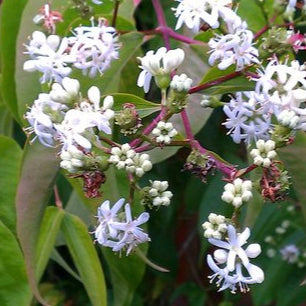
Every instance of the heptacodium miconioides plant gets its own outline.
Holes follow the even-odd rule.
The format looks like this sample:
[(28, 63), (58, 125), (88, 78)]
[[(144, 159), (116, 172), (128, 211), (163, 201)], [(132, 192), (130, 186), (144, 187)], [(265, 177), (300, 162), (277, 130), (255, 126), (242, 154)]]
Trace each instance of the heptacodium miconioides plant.
[[(46, 85), (47, 90), (40, 94), (24, 115), (30, 125), (24, 129), (32, 141), (38, 140), (45, 146), (59, 148), (58, 162), (68, 176), (82, 178), (84, 182), (84, 191), (87, 197), (98, 197), (102, 195), (109, 168), (125, 173), (130, 183), (130, 193), (121, 195), (114, 204), (105, 198), (97, 212), (97, 224), (94, 234), (95, 241), (117, 253), (129, 255), (141, 244), (150, 242), (150, 236), (142, 226), (151, 220), (147, 211), (133, 217), (134, 207), (141, 206), (148, 210), (169, 205), (173, 196), (169, 183), (161, 177), (153, 181), (145, 178), (154, 166), (150, 155), (152, 149), (162, 150), (170, 146), (185, 147), (190, 151), (183, 167), (206, 183), (209, 174), (218, 171), (222, 173), (225, 184), (221, 199), (232, 206), (232, 215), (224, 216), (211, 212), (207, 220), (203, 220), (204, 236), (212, 246), (217, 247), (212, 255), (207, 255), (207, 264), (212, 271), (208, 278), (222, 290), (247, 292), (250, 285), (263, 282), (265, 277), (262, 268), (250, 262), (262, 253), (259, 243), (246, 244), (252, 232), (248, 227), (243, 228), (239, 216), (242, 209), (252, 200), (255, 188), (263, 198), (273, 202), (283, 200), (289, 187), (289, 177), (277, 153), (277, 149), (292, 144), (296, 131), (306, 131), (306, 113), (304, 108), (306, 99), (306, 68), (293, 55), (304, 48), (305, 38), (295, 28), (295, 18), (303, 18), (306, 13), (306, 8), (301, 1), (274, 1), (278, 13), (270, 21), (269, 26), (254, 34), (248, 27), (248, 21), (239, 16), (239, 4), (230, 0), (173, 0), (173, 14), (177, 18), (175, 30), (189, 29), (193, 38), (178, 33), (167, 26), (159, 1), (152, 0), (159, 24), (158, 29), (147, 33), (163, 35), (164, 45), (155, 50), (149, 50), (142, 56), (138, 56), (139, 72), (137, 84), (145, 93), (158, 94), (161, 102), (154, 105), (155, 117), (145, 118), (135, 97), (131, 100), (119, 101), (117, 93), (106, 95), (96, 86), (91, 86), (85, 95), (81, 83), (75, 75), (81, 74), (90, 78), (98, 79), (120, 58), (121, 40), (115, 17), (110, 26), (108, 20), (102, 17), (91, 17), (86, 25), (80, 25), (70, 29), (65, 37), (56, 34), (57, 23), (63, 22), (63, 16), (46, 3), (33, 20), (42, 25), (43, 29), (34, 31), (25, 45), (25, 52), (29, 58), (24, 64), (23, 69), (30, 72), (39, 70), (41, 83)], [(243, 78), (247, 89), (239, 90), (232, 86), (230, 91), (217, 95), (206, 94), (197, 100), (204, 108), (222, 108), (225, 120), (223, 124), (234, 143), (244, 143), (248, 149), (250, 164), (244, 169), (225, 161), (214, 152), (209, 151), (195, 136), (191, 126), (192, 118), (188, 115), (189, 97), (208, 88), (212, 88), (237, 77)], [(207, 64), (214, 67), (219, 75), (199, 85), (184, 69), (183, 63), (190, 61), (183, 48), (170, 49), (170, 38), (185, 44), (196, 44), (198, 48), (208, 49)], [(180, 131), (172, 117), (179, 113), (184, 132)], [(284, 25), (278, 29), (274, 29), (276, 17), (284, 19)], [(119, 126), (121, 137), (112, 137)], [(148, 101), (144, 108), (154, 108)], [(257, 174), (250, 179), (248, 175), (253, 171)], [(102, 1), (92, 1), (96, 5), (103, 5)], [(121, 1), (113, 1), (118, 8)]]

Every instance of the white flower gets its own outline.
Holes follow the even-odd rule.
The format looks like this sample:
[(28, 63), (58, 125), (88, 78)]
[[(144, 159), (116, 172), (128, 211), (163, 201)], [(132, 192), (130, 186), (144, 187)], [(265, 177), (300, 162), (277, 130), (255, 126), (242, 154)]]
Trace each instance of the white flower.
[(145, 172), (152, 170), (152, 164), (149, 159), (149, 154), (141, 154), (137, 153), (130, 147), (128, 143), (121, 145), (121, 148), (117, 147), (113, 147), (111, 150), (111, 155), (109, 159), (109, 162), (115, 165), (119, 169), (124, 169), (128, 172), (134, 174), (139, 177), (143, 176)]
[(79, 96), (79, 93), (80, 85), (78, 80), (69, 78), (70, 77), (66, 77), (60, 82), (62, 83), (53, 83), (52, 86), (52, 90), (50, 91), (50, 95), (51, 99), (57, 102), (67, 104), (74, 102)]
[(41, 83), (51, 82), (54, 81), (60, 83), (63, 78), (67, 76), (71, 73), (71, 69), (68, 65), (75, 62), (76, 58), (72, 55), (68, 53), (68, 39), (66, 38), (61, 39), (58, 35), (51, 35), (47, 37), (44, 33), (38, 31), (34, 31), (32, 35), (32, 39), (28, 45), (26, 45), (27, 51), (25, 53), (29, 54), (32, 59), (25, 62), (23, 68), (26, 71), (32, 72), (33, 71), (39, 71), (43, 73), (43, 75), (40, 79)]
[(253, 159), (253, 163), (256, 165), (266, 167), (270, 167), (271, 164), (273, 160), (276, 156), (275, 146), (275, 142), (271, 140), (266, 141), (259, 139), (256, 143), (256, 149), (252, 149), (250, 152), (250, 156), (251, 155)]
[(210, 54), (208, 61), (211, 66), (217, 61), (219, 62), (218, 67), (219, 69), (223, 70), (234, 64), (236, 65), (236, 70), (239, 71), (243, 69), (244, 67), (253, 63), (259, 63), (258, 56), (258, 50), (252, 46), (253, 36), (252, 32), (248, 30), (244, 29), (240, 29), (235, 32), (236, 33), (224, 35), (218, 35), (214, 38), (210, 39), (208, 44), (211, 49)]
[(98, 72), (101, 74), (110, 67), (111, 62), (115, 59), (118, 59), (119, 53), (118, 51), (120, 46), (115, 29), (106, 25), (106, 20), (102, 18), (99, 19), (97, 27), (94, 24), (94, 20), (92, 17), (91, 22), (91, 26), (79, 26), (72, 31), (75, 36), (73, 37), (69, 37), (69, 42), (72, 46), (70, 52), (76, 59), (74, 63), (75, 67), (82, 70), (85, 75), (87, 74), (91, 77), (95, 77)]
[(201, 27), (205, 24), (208, 24), (212, 29), (218, 28), (220, 24), (218, 19), (221, 17), (225, 22), (230, 24), (237, 23), (237, 19), (241, 19), (231, 10), (232, 0), (196, 0), (198, 1), (190, 0), (175, 0), (179, 2), (178, 8), (173, 9), (175, 12), (175, 16), (178, 18), (176, 26), (176, 30), (182, 27), (183, 23), (184, 24), (195, 33), (199, 32)]
[(222, 200), (233, 205), (235, 208), (239, 207), (245, 202), (249, 201), (252, 197), (252, 183), (249, 179), (244, 181), (239, 178), (238, 178), (233, 181), (233, 183), (227, 183), (224, 187), (224, 191), (221, 197)]
[(68, 172), (73, 173), (77, 172), (84, 164), (83, 160), (84, 156), (84, 153), (78, 149), (78, 148), (73, 145), (71, 145), (66, 148), (66, 150), (62, 150), (60, 157), (62, 161), (60, 163), (60, 167), (67, 170)]
[(178, 48), (178, 49), (166, 51), (168, 50), (164, 47), (160, 47), (154, 55), (154, 51), (148, 51), (144, 57), (138, 57), (138, 59), (141, 63), (140, 69), (141, 67), (143, 70), (140, 74), (138, 78), (137, 85), (140, 87), (144, 87), (144, 91), (148, 92), (150, 87), (150, 83), (152, 76), (165, 75), (170, 75), (171, 71), (175, 70), (183, 61), (185, 55), (183, 50)]
[(153, 129), (152, 134), (156, 137), (155, 139), (157, 143), (167, 144), (171, 143), (172, 138), (177, 135), (178, 132), (177, 131), (173, 126), (174, 125), (170, 122), (159, 121), (156, 127), (156, 128)]
[[(245, 249), (241, 248), (246, 244), (251, 232), (247, 227), (242, 233), (237, 234), (235, 229), (232, 225), (228, 225), (228, 240), (226, 241), (215, 239), (207, 239), (210, 243), (220, 248), (214, 252), (214, 260), (211, 255), (206, 256), (209, 267), (213, 270), (214, 274), (210, 277), (212, 283), (217, 277), (217, 286), (221, 286), (220, 291), (229, 288), (233, 294), (237, 291), (236, 286), (240, 286), (240, 291), (244, 292), (248, 291), (248, 284), (261, 283), (264, 279), (264, 273), (260, 268), (250, 262), (249, 258), (256, 258), (261, 252), (261, 248), (259, 244), (251, 244)], [(242, 265), (246, 270), (249, 276), (244, 276), (242, 272)]]
[(115, 252), (120, 251), (125, 248), (127, 256), (138, 244), (150, 241), (148, 234), (144, 233), (142, 229), (138, 226), (148, 221), (150, 215), (146, 212), (142, 213), (139, 217), (134, 220), (132, 218), (131, 209), (129, 204), (125, 204), (125, 213), (120, 213), (121, 217), (118, 214), (124, 203), (124, 198), (116, 202), (112, 208), (110, 208), (110, 201), (105, 201), (98, 209), (98, 218), (99, 224), (95, 232), (95, 237), (98, 243), (104, 246), (109, 247)]
[(30, 134), (35, 132), (36, 136), (33, 140), (37, 137), (42, 144), (46, 146), (50, 147), (54, 146), (54, 138), (56, 138), (58, 133), (55, 127), (56, 123), (61, 122), (64, 117), (64, 111), (66, 110), (66, 106), (62, 104), (52, 101), (49, 94), (41, 93), (30, 109), (25, 115), (25, 117), (28, 121), (30, 123), (31, 127), (26, 128), (25, 131)]
[(297, 249), (297, 246), (293, 244), (289, 244), (291, 245), (287, 245), (280, 250), (281, 255), (283, 260), (288, 262), (289, 263), (293, 263), (297, 262), (298, 258), (300, 254), (300, 251), (298, 247)]

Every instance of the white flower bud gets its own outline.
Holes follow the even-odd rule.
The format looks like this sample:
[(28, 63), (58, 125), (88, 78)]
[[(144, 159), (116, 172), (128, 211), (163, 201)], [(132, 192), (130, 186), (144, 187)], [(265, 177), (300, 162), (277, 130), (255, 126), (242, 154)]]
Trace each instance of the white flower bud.
[(95, 86), (93, 86), (89, 88), (87, 95), (88, 95), (88, 99), (94, 104), (98, 106), (99, 106), (100, 102), (100, 98), (101, 96), (99, 88)]
[(259, 244), (255, 243), (256, 244), (251, 244), (247, 247), (245, 251), (246, 251), (247, 256), (250, 258), (256, 258), (261, 252), (261, 246)]
[(226, 251), (222, 249), (216, 249), (218, 250), (214, 251), (213, 255), (215, 260), (220, 264), (222, 264), (226, 262), (227, 260), (228, 255)]
[(113, 107), (114, 101), (113, 97), (111, 96), (106, 96), (104, 100), (103, 101), (103, 108), (104, 110), (111, 109)]

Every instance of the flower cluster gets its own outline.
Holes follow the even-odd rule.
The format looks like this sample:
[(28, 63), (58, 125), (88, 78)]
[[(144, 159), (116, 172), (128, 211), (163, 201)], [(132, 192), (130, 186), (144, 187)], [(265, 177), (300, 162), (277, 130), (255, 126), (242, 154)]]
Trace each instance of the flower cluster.
[(152, 170), (152, 164), (149, 159), (149, 154), (141, 154), (137, 153), (131, 148), (129, 144), (122, 144), (121, 148), (117, 147), (113, 147), (111, 150), (111, 155), (109, 159), (109, 162), (115, 165), (117, 169), (124, 169), (128, 172), (134, 174), (139, 177), (143, 176), (145, 172)]
[(251, 157), (252, 156), (254, 164), (259, 166), (268, 167), (270, 166), (273, 160), (276, 156), (275, 146), (275, 142), (271, 140), (266, 141), (262, 140), (258, 140), (256, 143), (256, 149), (252, 149), (250, 152)]
[(177, 135), (178, 132), (177, 131), (173, 126), (174, 125), (170, 122), (159, 121), (157, 125), (153, 130), (152, 133), (155, 137), (155, 141), (158, 143), (164, 144), (168, 144), (171, 143), (172, 138)]
[(246, 92), (238, 92), (234, 98), (223, 107), (224, 111), (228, 118), (224, 124), (228, 129), (234, 141), (238, 143), (243, 140), (249, 143), (254, 140), (256, 141), (259, 139), (268, 140), (273, 132), (275, 128), (272, 124), (273, 115), (280, 125), (296, 130), (306, 130), (306, 115), (304, 106), (306, 99), (306, 73), (304, 65), (300, 65), (297, 61), (292, 61), (289, 66), (287, 63), (281, 63), (275, 58), (270, 61), (266, 67), (258, 71), (258, 77), (252, 79), (256, 82), (254, 91)]
[(141, 213), (137, 218), (133, 220), (129, 203), (124, 205), (124, 212), (120, 213), (119, 212), (123, 207), (125, 200), (120, 198), (111, 208), (109, 201), (104, 201), (98, 209), (98, 214), (97, 216), (99, 223), (94, 233), (97, 242), (106, 247), (110, 247), (115, 252), (120, 252), (125, 249), (127, 255), (140, 244), (146, 242), (151, 241), (149, 237), (139, 226), (147, 222), (149, 218), (149, 214), (146, 212)]
[(244, 67), (253, 63), (259, 64), (258, 55), (258, 50), (252, 46), (253, 36), (252, 32), (242, 27), (235, 30), (236, 32), (225, 35), (218, 35), (210, 40), (208, 44), (211, 49), (210, 52), (210, 56), (208, 60), (209, 64), (212, 65), (217, 61), (219, 62), (218, 67), (219, 69), (223, 70), (234, 64), (236, 65), (236, 70), (238, 71), (243, 69)]
[(214, 213), (210, 213), (208, 217), (208, 221), (204, 222), (202, 225), (202, 227), (204, 231), (204, 237), (206, 238), (210, 238), (221, 239), (223, 235), (227, 232), (227, 228), (226, 219), (223, 215), (218, 215)]
[(233, 183), (227, 183), (224, 187), (224, 191), (221, 197), (223, 201), (224, 201), (231, 204), (236, 208), (240, 207), (243, 203), (249, 201), (252, 197), (252, 183), (249, 179), (244, 181), (239, 178), (238, 178), (233, 181)]
[(184, 24), (195, 33), (199, 32), (202, 26), (207, 24), (209, 26), (214, 29), (219, 27), (220, 25), (219, 19), (222, 19), (225, 23), (229, 25), (237, 23), (237, 19), (241, 19), (237, 15), (231, 8), (232, 4), (232, 0), (200, 0), (196, 1), (190, 0), (175, 0), (179, 2), (178, 8), (174, 8), (175, 16), (179, 19), (177, 20), (176, 29), (181, 28), (183, 24)]
[[(227, 229), (228, 237), (227, 241), (212, 238), (208, 239), (210, 243), (219, 248), (213, 254), (213, 256), (209, 255), (207, 257), (207, 263), (214, 273), (209, 277), (211, 283), (215, 280), (218, 287), (220, 287), (219, 291), (229, 288), (233, 294), (236, 292), (238, 285), (241, 292), (245, 292), (249, 291), (248, 284), (262, 283), (264, 279), (264, 273), (259, 267), (251, 263), (249, 259), (257, 257), (261, 252), (261, 248), (259, 244), (250, 244), (246, 249), (242, 249), (250, 235), (250, 231), (247, 227), (243, 232), (238, 234), (234, 226), (228, 225)], [(249, 275), (245, 276), (242, 269), (244, 267)]]
[[(100, 92), (98, 88), (93, 85), (88, 91), (88, 99), (83, 99), (79, 92), (79, 84), (77, 80), (64, 78), (62, 84), (54, 83), (50, 94), (42, 93), (34, 103), (30, 110), (25, 115), (26, 120), (32, 125), (24, 130), (30, 134), (34, 133), (41, 143), (46, 146), (55, 146), (56, 142), (62, 142), (63, 160), (67, 160), (68, 157), (67, 152), (71, 150), (75, 153), (75, 148), (79, 147), (85, 151), (92, 149), (92, 139), (98, 141), (95, 136), (94, 128), (107, 134), (111, 134), (110, 123), (110, 119), (114, 116), (114, 112), (110, 109), (113, 103), (113, 97), (107, 96), (104, 100), (103, 107), (100, 106)], [(73, 167), (68, 166), (67, 162), (63, 162), (64, 168), (74, 171), (76, 165)], [(68, 108), (73, 103), (74, 108)]]
[(87, 74), (91, 77), (96, 76), (97, 72), (102, 73), (108, 68), (113, 60), (118, 58), (118, 50), (120, 45), (117, 41), (116, 33), (114, 28), (107, 26), (104, 19), (100, 19), (96, 27), (93, 20), (91, 26), (82, 26), (75, 28), (72, 32), (74, 36), (61, 38), (57, 35), (51, 35), (47, 36), (43, 33), (39, 31), (34, 32), (28, 45), (26, 45), (27, 50), (25, 53), (29, 54), (31, 59), (25, 62), (23, 68), (27, 71), (40, 71), (42, 74), (41, 83), (45, 83), (54, 81), (60, 83), (63, 78), (69, 76), (72, 70), (71, 66), (82, 70), (83, 74)]
[(160, 206), (168, 206), (170, 203), (170, 201), (173, 196), (172, 192), (167, 190), (169, 186), (168, 182), (166, 181), (160, 181), (156, 180), (154, 181), (150, 181), (151, 185), (152, 186), (145, 187), (142, 189), (144, 193), (142, 201), (142, 203), (147, 205), (152, 206), (152, 205), (157, 207)]

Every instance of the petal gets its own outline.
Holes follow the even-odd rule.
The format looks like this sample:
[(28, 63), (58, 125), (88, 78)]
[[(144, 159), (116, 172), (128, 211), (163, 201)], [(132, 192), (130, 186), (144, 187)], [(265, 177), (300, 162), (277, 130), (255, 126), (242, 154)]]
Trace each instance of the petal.
[(244, 245), (247, 241), (248, 237), (249, 239), (250, 234), (250, 230), (251, 229), (247, 228), (237, 237), (238, 245), (240, 246)]
[(209, 238), (211, 239), (208, 239), (208, 242), (218, 247), (226, 249), (230, 249), (230, 247), (229, 243), (226, 242), (218, 239)]
[(236, 253), (235, 251), (231, 250), (230, 250), (228, 254), (227, 263), (227, 267), (229, 271), (234, 271), (235, 267)]
[(264, 273), (262, 269), (257, 266), (250, 263), (249, 264), (246, 268), (248, 272), (252, 278), (256, 283), (262, 283), (264, 280)]

